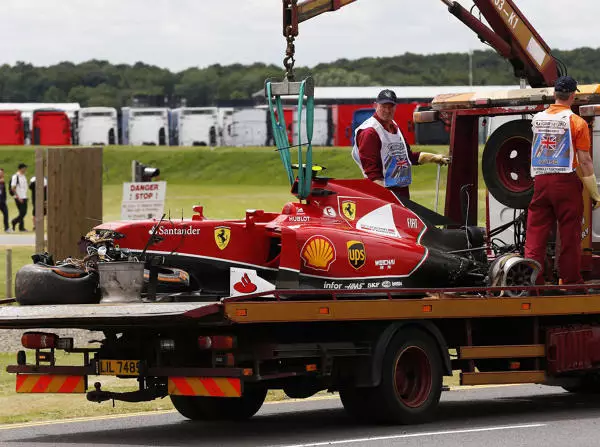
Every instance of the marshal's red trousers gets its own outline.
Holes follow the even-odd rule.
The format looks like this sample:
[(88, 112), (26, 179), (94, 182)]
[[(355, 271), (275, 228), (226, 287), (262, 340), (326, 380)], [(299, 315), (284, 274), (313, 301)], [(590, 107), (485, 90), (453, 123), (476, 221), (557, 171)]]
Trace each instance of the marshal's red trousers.
[[(539, 262), (543, 268), (546, 255), (547, 240), (554, 223), (558, 221), (558, 230), (560, 234), (559, 275), (564, 284), (575, 284), (583, 282), (581, 274), (581, 228), (583, 216), (582, 183), (575, 172), (567, 174), (552, 174), (538, 175), (534, 177), (534, 194), (529, 206), (526, 231), (525, 257), (533, 259)], [(543, 271), (538, 276), (537, 284), (543, 284)]]

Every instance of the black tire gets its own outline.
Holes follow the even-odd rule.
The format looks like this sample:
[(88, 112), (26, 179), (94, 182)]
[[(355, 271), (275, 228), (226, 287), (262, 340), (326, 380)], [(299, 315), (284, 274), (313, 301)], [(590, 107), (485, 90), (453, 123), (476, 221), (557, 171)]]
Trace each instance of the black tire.
[(358, 388), (351, 385), (340, 387), (339, 391), (340, 399), (348, 415), (360, 422), (367, 422), (373, 419), (370, 405), (369, 405), (372, 388)]
[(287, 382), (283, 387), (284, 392), (290, 399), (305, 399), (312, 396), (326, 388), (320, 380), (319, 381), (316, 377), (301, 376), (288, 380)]
[(530, 173), (531, 147), (533, 136), (530, 120), (517, 120), (507, 122), (501, 126), (491, 135), (484, 148), (482, 159), (482, 172), (487, 188), (492, 196), (501, 203), (511, 208), (522, 209), (527, 208), (533, 195), (533, 180)]
[[(387, 348), (382, 365), (382, 380), (378, 387), (370, 389), (368, 403), (369, 410), (375, 421), (380, 422), (400, 424), (420, 424), (431, 420), (435, 415), (441, 394), (443, 377), (441, 355), (436, 341), (429, 335), (419, 329), (407, 329), (398, 333)], [(404, 388), (399, 390), (397, 382), (402, 376), (407, 379), (399, 384)]]
[(257, 413), (263, 404), (266, 397), (267, 391), (266, 387), (258, 385), (249, 384), (245, 384), (243, 393), (240, 398), (229, 398), (193, 396), (183, 396), (171, 395), (170, 397), (173, 404), (177, 411), (183, 416), (191, 420), (198, 421), (236, 421), (245, 420), (250, 418)]
[(43, 264), (28, 264), (21, 268), (16, 275), (15, 287), (16, 301), (22, 305), (74, 304), (94, 304), (100, 302), (101, 296), (98, 275), (94, 273), (87, 273), (71, 266), (50, 266)]
[(585, 376), (581, 378), (576, 382), (572, 384), (568, 385), (563, 385), (562, 388), (571, 393), (578, 394), (600, 394), (600, 378), (597, 376)]

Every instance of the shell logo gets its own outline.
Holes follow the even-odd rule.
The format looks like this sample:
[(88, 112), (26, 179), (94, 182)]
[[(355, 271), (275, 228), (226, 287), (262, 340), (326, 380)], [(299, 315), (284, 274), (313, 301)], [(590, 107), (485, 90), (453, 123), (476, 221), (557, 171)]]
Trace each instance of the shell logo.
[(313, 236), (307, 240), (301, 251), (301, 257), (304, 262), (305, 266), (314, 269), (328, 271), (331, 265), (336, 259), (336, 252), (333, 243), (327, 238), (323, 236)]

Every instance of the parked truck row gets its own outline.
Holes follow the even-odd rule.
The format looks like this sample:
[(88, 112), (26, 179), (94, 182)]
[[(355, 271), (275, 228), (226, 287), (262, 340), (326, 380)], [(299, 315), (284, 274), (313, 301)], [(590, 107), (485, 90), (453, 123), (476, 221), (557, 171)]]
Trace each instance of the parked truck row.
[[(108, 145), (213, 146), (269, 146), (275, 144), (266, 106), (248, 107), (125, 107), (119, 109), (108, 107), (82, 107), (77, 103), (0, 103), (0, 145)], [(321, 104), (315, 110), (313, 144), (320, 146), (352, 146), (355, 128), (374, 113), (372, 87), (354, 87), (349, 90), (344, 88), (326, 87), (319, 90)], [(449, 144), (449, 135), (443, 123), (413, 123), (412, 116), (415, 111), (427, 109), (432, 98), (449, 87), (398, 87), (394, 89), (401, 101), (397, 108), (395, 118), (409, 144)], [(290, 141), (296, 141), (298, 130), (298, 116), (291, 104), (284, 111)], [(490, 134), (481, 120), (481, 143)]]

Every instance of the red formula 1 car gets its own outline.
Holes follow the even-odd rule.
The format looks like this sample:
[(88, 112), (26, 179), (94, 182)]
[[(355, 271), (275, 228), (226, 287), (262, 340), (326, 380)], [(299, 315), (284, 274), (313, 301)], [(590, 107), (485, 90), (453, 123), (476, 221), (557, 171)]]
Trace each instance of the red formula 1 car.
[[(89, 261), (106, 262), (136, 258), (145, 262), (147, 283), (154, 270), (156, 296), (178, 300), (226, 297), (275, 290), (319, 289), (330, 292), (354, 289), (391, 289), (402, 295), (402, 289), (460, 287), (494, 285), (528, 285), (535, 280), (537, 269), (534, 262), (513, 254), (502, 255), (492, 263), (488, 262), (489, 249), (483, 228), (475, 227), (449, 229), (436, 226), (443, 217), (406, 199), (400, 199), (388, 190), (367, 180), (336, 180), (314, 176), (310, 194), (304, 202), (286, 203), (280, 213), (250, 210), (242, 220), (212, 220), (204, 217), (202, 207), (194, 207), (195, 215), (187, 220), (156, 220), (111, 222), (95, 227), (84, 240)], [(44, 272), (56, 285), (49, 288), (58, 291), (54, 302), (64, 302), (65, 295), (76, 296), (74, 292), (63, 288), (78, 281), (89, 286), (80, 296), (87, 294), (89, 303), (98, 300), (100, 295), (90, 293), (88, 289), (97, 279), (95, 268), (87, 268), (78, 279), (61, 274), (61, 265), (47, 268), (54, 263), (42, 261), (20, 271), (17, 283), (18, 298), (22, 304), (50, 303), (54, 300), (46, 293), (44, 299), (37, 298), (38, 294), (28, 286)]]
[[(281, 213), (248, 210), (245, 220), (210, 220), (199, 214), (188, 220), (108, 223), (95, 228), (97, 232), (109, 231), (118, 236), (118, 246), (137, 255), (150, 243), (145, 253), (159, 257), (161, 264), (182, 269), (190, 274), (190, 290), (205, 291), (223, 296), (256, 291), (260, 285), (255, 283), (257, 276), (263, 288), (290, 289), (350, 289), (472, 285), (483, 282), (487, 271), (482, 230), (477, 228), (462, 230), (441, 230), (427, 223), (423, 217), (408, 208), (389, 191), (367, 180), (344, 180), (314, 179), (312, 194), (305, 203), (287, 203)], [(464, 249), (479, 247), (474, 256), (465, 255)]]

